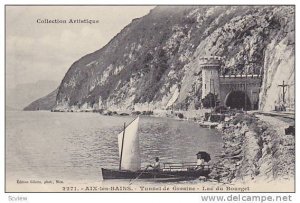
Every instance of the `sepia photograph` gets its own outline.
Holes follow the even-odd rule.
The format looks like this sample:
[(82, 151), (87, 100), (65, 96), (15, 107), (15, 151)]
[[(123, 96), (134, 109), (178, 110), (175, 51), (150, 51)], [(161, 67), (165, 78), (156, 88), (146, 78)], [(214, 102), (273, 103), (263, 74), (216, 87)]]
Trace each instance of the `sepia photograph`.
[(5, 5), (5, 192), (136, 193), (210, 193), (295, 192), (295, 5), (55, 5)]

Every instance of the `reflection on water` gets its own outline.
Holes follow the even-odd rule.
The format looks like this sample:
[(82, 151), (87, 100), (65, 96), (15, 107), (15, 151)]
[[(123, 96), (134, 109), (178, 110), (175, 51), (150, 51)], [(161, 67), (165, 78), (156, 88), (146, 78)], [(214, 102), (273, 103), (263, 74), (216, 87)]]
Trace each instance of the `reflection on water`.
[[(119, 159), (118, 157), (117, 134), (122, 131), (124, 122), (129, 123), (134, 117), (111, 117), (93, 113), (62, 113), (40, 112), (7, 112), (6, 119), (6, 171), (7, 179), (14, 181), (17, 179), (59, 179), (86, 183), (101, 180), (101, 167), (110, 168), (118, 168)], [(200, 128), (198, 125), (192, 122), (180, 121), (164, 118), (141, 117), (139, 129), (142, 167), (154, 161), (154, 157), (159, 156), (162, 162), (180, 162), (195, 161), (196, 157), (195, 154), (200, 150), (208, 151), (212, 156), (212, 162), (214, 159), (213, 155), (219, 152), (221, 147), (221, 138), (217, 131)]]

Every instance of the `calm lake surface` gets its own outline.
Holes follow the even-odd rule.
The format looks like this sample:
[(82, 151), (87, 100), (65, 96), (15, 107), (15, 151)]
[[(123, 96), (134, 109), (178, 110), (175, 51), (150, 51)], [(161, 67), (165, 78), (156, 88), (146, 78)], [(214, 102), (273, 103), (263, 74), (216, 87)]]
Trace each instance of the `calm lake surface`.
[[(39, 111), (40, 112), (27, 112), (7, 111), (6, 116), (6, 180), (15, 182), (18, 179), (28, 180), (33, 179), (37, 180), (58, 179), (68, 182), (87, 183), (101, 181), (101, 167), (110, 168), (118, 168), (119, 159), (118, 154), (117, 137), (118, 133), (122, 131), (124, 122), (129, 123), (134, 117), (104, 116), (94, 113), (55, 113)], [(209, 152), (214, 160), (214, 155), (216, 155), (221, 151), (222, 141), (218, 131), (200, 128), (197, 124), (187, 121), (181, 121), (164, 118), (145, 117), (141, 116), (139, 130), (142, 167), (153, 162), (156, 156), (160, 157), (161, 162), (179, 162), (196, 161), (196, 153), (201, 150)]]

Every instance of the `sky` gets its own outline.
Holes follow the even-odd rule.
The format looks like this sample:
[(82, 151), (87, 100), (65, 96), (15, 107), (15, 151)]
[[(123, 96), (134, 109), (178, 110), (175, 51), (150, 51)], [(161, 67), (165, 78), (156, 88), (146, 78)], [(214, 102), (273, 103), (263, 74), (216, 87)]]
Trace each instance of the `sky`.
[[(95, 51), (101, 48), (135, 18), (141, 17), (147, 14), (155, 6), (6, 6), (6, 84), (7, 88), (14, 88), (17, 84), (34, 83), (40, 80), (54, 80), (59, 84), (72, 63), (87, 54)], [(98, 24), (55, 24), (37, 23), (37, 19), (60, 19), (64, 20), (73, 19), (84, 19), (99, 20)]]

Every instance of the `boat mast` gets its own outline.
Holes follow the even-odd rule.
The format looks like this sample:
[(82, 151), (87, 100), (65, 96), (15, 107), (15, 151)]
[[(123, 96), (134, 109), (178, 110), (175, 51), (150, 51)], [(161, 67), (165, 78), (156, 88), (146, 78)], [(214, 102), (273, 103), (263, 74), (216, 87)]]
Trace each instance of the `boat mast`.
[(122, 156), (123, 152), (124, 140), (125, 134), (126, 124), (124, 121), (124, 127), (122, 141), (121, 149), (120, 158), (119, 166), (119, 170), (121, 170)]

